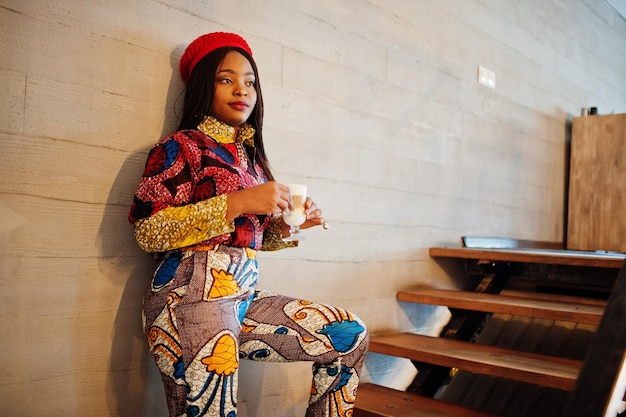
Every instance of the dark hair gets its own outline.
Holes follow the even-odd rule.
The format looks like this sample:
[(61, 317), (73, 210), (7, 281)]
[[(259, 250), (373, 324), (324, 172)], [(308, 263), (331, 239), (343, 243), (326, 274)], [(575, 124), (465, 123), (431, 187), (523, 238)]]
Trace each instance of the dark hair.
[(256, 64), (252, 57), (245, 50), (235, 47), (222, 47), (211, 52), (201, 59), (191, 72), (185, 93), (183, 113), (178, 130), (195, 129), (211, 112), (214, 97), (215, 83), (215, 77), (219, 66), (228, 52), (235, 50), (247, 58), (253, 69), (255, 77), (255, 88), (257, 95), (256, 104), (247, 122), (255, 129), (254, 143), (255, 147), (251, 159), (257, 161), (269, 180), (275, 180), (271, 172), (264, 148), (262, 130), (264, 109), (261, 88)]

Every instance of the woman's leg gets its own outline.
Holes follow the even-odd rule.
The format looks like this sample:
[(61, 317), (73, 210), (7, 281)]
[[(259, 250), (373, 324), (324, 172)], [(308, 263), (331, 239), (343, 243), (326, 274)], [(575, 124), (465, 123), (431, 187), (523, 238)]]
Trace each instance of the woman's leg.
[(244, 319), (242, 331), (240, 335), (240, 356), (253, 360), (282, 362), (305, 361), (313, 361), (313, 380), (306, 417), (343, 417), (350, 416), (354, 405), (359, 375), (368, 346), (368, 335), (365, 324), (353, 314), (341, 308), (300, 300), (259, 290), (253, 300)]
[(227, 300), (210, 302), (200, 301), (179, 307), (178, 315), (183, 354), (185, 361), (184, 379), (187, 391), (186, 404), (186, 417), (206, 416), (227, 417), (236, 415), (238, 385), (237, 381), (239, 364), (238, 351), (238, 339), (240, 324), (236, 314), (237, 306), (241, 301)]
[[(189, 417), (205, 416), (220, 417), (236, 416), (238, 361), (238, 338), (245, 311), (250, 302), (249, 293), (222, 297), (207, 298), (213, 285), (232, 281), (232, 275), (225, 272), (229, 267), (230, 256), (223, 260), (224, 267), (218, 280), (207, 279), (207, 260), (208, 254), (200, 253), (183, 259), (173, 265), (176, 273), (169, 281), (170, 285), (157, 288), (153, 284), (144, 299), (145, 325), (151, 352), (161, 372), (171, 417), (185, 415)], [(214, 259), (218, 254), (210, 254)]]

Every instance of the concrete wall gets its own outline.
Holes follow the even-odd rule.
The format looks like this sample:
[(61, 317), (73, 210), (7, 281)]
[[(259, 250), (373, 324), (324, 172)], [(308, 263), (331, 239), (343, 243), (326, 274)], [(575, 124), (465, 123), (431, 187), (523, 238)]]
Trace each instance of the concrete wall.
[[(437, 309), (398, 305), (395, 291), (416, 284), (451, 286), (455, 284), (427, 254), (428, 246), (457, 244), (460, 235), (504, 236), (526, 239), (559, 240), (563, 238), (566, 158), (569, 122), (583, 107), (597, 106), (600, 113), (626, 112), (626, 22), (603, 0), (342, 0), (205, 1), (197, 0), (0, 0), (0, 284), (0, 393), (3, 416), (166, 416), (162, 388), (140, 329), (140, 300), (155, 263), (135, 246), (126, 215), (150, 145), (174, 128), (182, 86), (176, 67), (185, 45), (201, 33), (219, 30), (237, 31), (249, 40), (259, 64), (266, 106), (266, 147), (279, 180), (306, 182), (333, 228), (310, 231), (300, 249), (261, 255), (261, 287), (347, 307), (362, 317), (375, 335), (398, 329), (433, 333), (446, 314)], [(267, 365), (245, 363), (241, 372), (240, 416), (302, 416), (309, 386), (309, 364)], [(365, 369), (366, 379), (394, 381), (404, 367), (372, 354)], [(479, 64), (496, 72), (495, 91), (476, 83)]]

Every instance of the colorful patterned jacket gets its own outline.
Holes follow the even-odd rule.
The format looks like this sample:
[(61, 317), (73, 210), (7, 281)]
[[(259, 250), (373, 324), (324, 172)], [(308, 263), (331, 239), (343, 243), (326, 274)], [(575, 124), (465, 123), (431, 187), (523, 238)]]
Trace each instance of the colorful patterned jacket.
[(254, 130), (250, 125), (242, 125), (237, 129), (210, 117), (195, 130), (178, 131), (164, 138), (150, 150), (143, 175), (137, 188), (129, 215), (129, 221), (135, 225), (135, 238), (141, 249), (153, 253), (166, 252), (174, 249), (193, 250), (208, 250), (219, 244), (261, 250), (276, 250), (295, 245), (282, 241), (281, 216), (269, 215), (243, 214), (232, 222), (226, 221), (227, 198), (226, 194), (266, 182), (266, 176), (258, 164), (250, 164), (245, 148), (253, 144)]

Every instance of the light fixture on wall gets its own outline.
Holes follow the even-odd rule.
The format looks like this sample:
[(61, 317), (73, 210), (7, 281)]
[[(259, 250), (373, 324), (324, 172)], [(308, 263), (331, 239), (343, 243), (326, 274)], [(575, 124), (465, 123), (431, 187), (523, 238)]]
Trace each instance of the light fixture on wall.
[(496, 82), (496, 77), (495, 72), (485, 67), (478, 65), (478, 81), (479, 83), (488, 87), (495, 90)]

